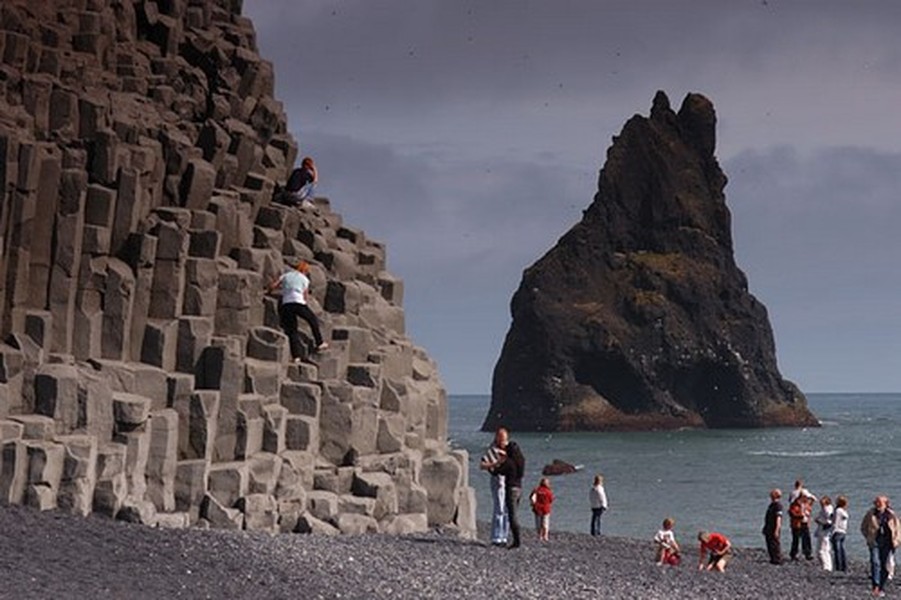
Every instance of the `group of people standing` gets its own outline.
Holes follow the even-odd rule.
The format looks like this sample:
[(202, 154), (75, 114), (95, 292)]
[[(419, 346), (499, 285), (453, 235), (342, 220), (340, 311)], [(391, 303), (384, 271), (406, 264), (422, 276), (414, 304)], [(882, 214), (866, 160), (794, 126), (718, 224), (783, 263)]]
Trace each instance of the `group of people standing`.
[[(525, 458), (519, 445), (510, 439), (509, 432), (505, 427), (497, 428), (494, 440), (481, 459), (480, 468), (490, 473), (490, 487), (493, 501), (491, 529), (491, 541), (493, 545), (506, 547), (512, 549), (521, 546), (521, 538), (517, 512), (521, 496), (525, 464)], [(530, 504), (535, 517), (536, 531), (539, 541), (548, 541), (552, 506), (554, 497), (549, 478), (543, 477), (529, 495)], [(597, 474), (588, 495), (591, 509), (590, 535), (600, 535), (601, 518), (608, 506), (602, 475)]]
[[(792, 538), (789, 559), (793, 561), (798, 560), (800, 551), (807, 560), (814, 560), (810, 528), (812, 522), (816, 527), (814, 535), (817, 541), (817, 556), (823, 569), (829, 571), (847, 571), (847, 560), (845, 542), (850, 518), (847, 498), (841, 495), (837, 496), (834, 507), (829, 495), (818, 499), (803, 486), (803, 480), (797, 480), (788, 498), (788, 514)], [(868, 545), (872, 591), (875, 596), (882, 596), (887, 582), (894, 574), (894, 551), (901, 543), (901, 521), (891, 508), (889, 498), (882, 494), (873, 499), (873, 505), (864, 516), (859, 528)], [(773, 489), (770, 493), (770, 503), (766, 512), (763, 531), (770, 562), (774, 564), (783, 564), (780, 537), (784, 511), (781, 501), (782, 495), (780, 489)], [(813, 516), (814, 506), (819, 503), (819, 511)]]
[[(788, 497), (788, 520), (792, 538), (788, 559), (796, 562), (802, 554), (806, 560), (814, 560), (813, 538), (816, 540), (816, 556), (824, 570), (845, 572), (848, 568), (845, 544), (850, 518), (847, 497), (837, 495), (834, 504), (830, 496), (816, 497), (798, 479)], [(510, 437), (508, 430), (502, 427), (497, 430), (493, 442), (480, 461), (480, 468), (490, 473), (493, 504), (491, 531), (492, 544), (509, 548), (519, 548), (521, 541), (517, 510), (522, 494), (525, 459), (521, 449)], [(860, 529), (869, 549), (870, 575), (873, 596), (883, 596), (886, 582), (893, 577), (895, 549), (901, 544), (901, 520), (892, 509), (887, 495), (878, 495), (861, 521)], [(775, 565), (784, 563), (781, 545), (781, 533), (786, 511), (782, 503), (782, 491), (773, 488), (764, 519), (763, 533), (770, 562)], [(732, 553), (732, 544), (726, 536), (717, 532), (700, 531), (698, 535), (699, 549), (698, 569), (723, 572)], [(554, 497), (548, 478), (544, 477), (530, 495), (539, 540), (548, 541), (549, 518)], [(674, 520), (667, 517), (653, 539), (656, 550), (655, 559), (658, 565), (680, 565), (680, 548), (673, 532)], [(602, 517), (608, 506), (603, 477), (598, 473), (589, 492), (591, 512), (590, 532), (592, 536), (600, 535)]]

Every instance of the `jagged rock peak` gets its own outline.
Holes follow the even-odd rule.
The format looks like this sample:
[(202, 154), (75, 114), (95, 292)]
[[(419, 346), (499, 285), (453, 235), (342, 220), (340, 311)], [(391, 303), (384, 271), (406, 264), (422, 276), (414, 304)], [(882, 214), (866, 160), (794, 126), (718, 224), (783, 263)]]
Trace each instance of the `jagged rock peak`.
[(772, 333), (765, 309), (748, 291), (746, 277), (734, 263), (730, 218), (723, 191), (727, 181), (714, 156), (716, 115), (711, 101), (699, 94), (687, 94), (677, 115), (671, 110), (665, 93), (656, 93), (649, 118), (632, 116), (607, 152), (607, 160), (599, 176), (598, 193), (580, 221), (525, 273), (511, 304), (513, 320), (494, 373), (491, 408), (483, 426), (489, 429), (502, 424), (527, 430), (603, 429), (639, 429), (696, 426), (719, 427), (817, 424), (800, 390), (779, 375)]

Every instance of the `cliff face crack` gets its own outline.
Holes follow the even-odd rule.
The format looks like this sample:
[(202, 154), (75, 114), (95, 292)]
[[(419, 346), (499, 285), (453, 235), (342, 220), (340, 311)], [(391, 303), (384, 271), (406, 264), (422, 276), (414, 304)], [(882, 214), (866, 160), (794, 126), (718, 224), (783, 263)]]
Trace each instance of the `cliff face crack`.
[(598, 191), (583, 217), (555, 246), (525, 272), (513, 302), (513, 321), (494, 372), (491, 409), (483, 424), (486, 430), (502, 424), (524, 430), (671, 428), (689, 426), (723, 427), (804, 426), (817, 424), (801, 392), (778, 372), (772, 333), (764, 307), (748, 292), (746, 277), (734, 263), (730, 217), (723, 192), (727, 180), (714, 157), (716, 114), (708, 98), (690, 93), (675, 114), (665, 94), (657, 92), (649, 117), (631, 117), (608, 151), (606, 163), (599, 176)]

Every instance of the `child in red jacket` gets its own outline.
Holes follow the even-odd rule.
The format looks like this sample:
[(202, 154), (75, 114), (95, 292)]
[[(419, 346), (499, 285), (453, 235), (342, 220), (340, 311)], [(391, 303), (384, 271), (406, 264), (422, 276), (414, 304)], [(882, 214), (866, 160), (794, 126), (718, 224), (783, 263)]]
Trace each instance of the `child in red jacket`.
[(542, 478), (536, 488), (531, 492), (530, 497), (531, 506), (535, 517), (535, 521), (539, 541), (548, 541), (549, 537), (549, 519), (554, 496), (550, 486), (549, 478)]

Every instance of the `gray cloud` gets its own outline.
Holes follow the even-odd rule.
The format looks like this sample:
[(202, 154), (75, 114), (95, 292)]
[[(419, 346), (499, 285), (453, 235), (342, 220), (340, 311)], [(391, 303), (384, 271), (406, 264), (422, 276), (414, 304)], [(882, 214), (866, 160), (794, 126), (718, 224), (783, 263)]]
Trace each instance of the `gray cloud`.
[(483, 1), (245, 0), (245, 12), (254, 19), (262, 52), (275, 62), (278, 89), (303, 152), (315, 154), (322, 171), (322, 188), (348, 223), (389, 244), (389, 268), (407, 281), (407, 319), (414, 338), (438, 359), (451, 392), (485, 392), (509, 319), (508, 304), (523, 269), (548, 250), (590, 203), (609, 140), (633, 113), (647, 113), (654, 91), (664, 89), (676, 107), (688, 91), (705, 92), (717, 106), (719, 154), (731, 181), (726, 193), (732, 210), (738, 263), (748, 273), (752, 289), (771, 310), (783, 372), (809, 390), (898, 390), (901, 379), (894, 373), (901, 351), (888, 332), (897, 333), (899, 283), (891, 262), (897, 255), (899, 159), (896, 154), (895, 99), (901, 96), (901, 49), (895, 42), (901, 2), (691, 1)]
[(765, 152), (745, 152), (725, 165), (732, 175), (727, 194), (732, 210), (738, 261), (748, 273), (751, 289), (769, 306), (784, 370), (809, 389), (828, 391), (870, 389), (893, 390), (901, 388), (901, 379), (895, 366), (901, 361), (901, 344), (896, 340), (901, 319), (898, 300), (901, 295), (901, 280), (896, 261), (901, 252), (901, 205), (897, 200), (901, 182), (901, 154), (888, 154), (860, 148), (830, 148), (805, 156), (784, 147)]

